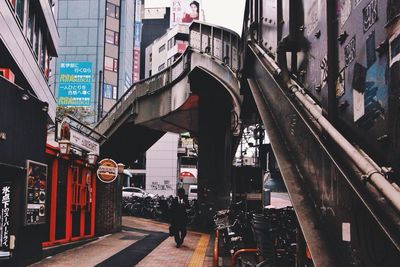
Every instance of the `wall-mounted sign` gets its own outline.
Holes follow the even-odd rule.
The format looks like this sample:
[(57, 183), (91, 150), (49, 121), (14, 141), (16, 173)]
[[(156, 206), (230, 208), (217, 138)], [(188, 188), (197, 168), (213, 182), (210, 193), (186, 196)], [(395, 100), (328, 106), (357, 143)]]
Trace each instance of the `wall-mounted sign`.
[(114, 160), (110, 159), (104, 159), (99, 162), (99, 166), (97, 172), (97, 176), (102, 182), (106, 183), (110, 183), (114, 181), (117, 178), (118, 174), (118, 166), (116, 162)]
[(9, 234), (10, 226), (10, 205), (11, 187), (11, 183), (0, 183), (1, 210), (0, 219), (0, 258), (2, 257), (6, 257), (10, 256), (10, 232)]
[(91, 106), (91, 97), (92, 75), (92, 62), (61, 62), (59, 72), (58, 101), (58, 105), (63, 106)]
[(70, 140), (71, 144), (83, 149), (87, 151), (95, 153), (97, 155), (99, 155), (99, 143), (98, 143), (83, 135), (71, 129), (71, 138)]
[(46, 198), (47, 176), (47, 165), (45, 164), (29, 160), (27, 160), (27, 167), (26, 190), (26, 202), (25, 221), (25, 225), (31, 225), (42, 224), (46, 223)]
[[(58, 125), (57, 130), (58, 128), (57, 139), (60, 140), (65, 139), (70, 141), (72, 146), (74, 146), (84, 150), (88, 152), (92, 152), (99, 156), (100, 148), (100, 147), (99, 143), (92, 139), (67, 126), (69, 124), (65, 121), (63, 121)], [(67, 129), (68, 127), (68, 132), (69, 133), (65, 134), (66, 131), (62, 129)]]

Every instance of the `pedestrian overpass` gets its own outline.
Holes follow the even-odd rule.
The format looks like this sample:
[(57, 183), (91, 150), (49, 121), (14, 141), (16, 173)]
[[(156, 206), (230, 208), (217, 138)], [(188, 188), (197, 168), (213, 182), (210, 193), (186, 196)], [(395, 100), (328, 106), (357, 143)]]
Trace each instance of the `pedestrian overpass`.
[[(307, 247), (316, 266), (341, 266), (361, 258), (370, 265), (369, 252), (373, 242), (376, 255), (389, 255), (388, 262), (392, 263), (397, 261), (400, 249), (399, 192), (391, 188), (374, 161), (362, 151), (348, 142), (322, 114), (322, 109), (306, 92), (296, 78), (288, 77), (283, 65), (278, 65), (278, 60), (271, 51), (271, 47), (264, 47), (263, 32), (254, 22), (245, 20), (244, 35), (246, 40), (240, 40), (238, 35), (226, 29), (205, 23), (194, 22), (190, 27), (189, 48), (174, 64), (158, 74), (134, 84), (98, 124), (95, 130), (109, 138), (101, 144), (102, 157), (111, 157), (121, 162), (127, 162), (139, 154), (144, 152), (167, 131), (178, 133), (189, 131), (199, 140), (199, 200), (217, 209), (227, 207), (229, 200), (231, 160), (240, 129), (240, 119), (248, 102), (254, 102), (271, 140), (271, 144), (295, 210), (305, 242), (299, 236), (298, 249), (305, 251)], [(247, 14), (258, 10), (251, 6), (252, 1), (247, 2), (251, 4), (246, 10), (247, 18), (257, 19), (262, 17)]]

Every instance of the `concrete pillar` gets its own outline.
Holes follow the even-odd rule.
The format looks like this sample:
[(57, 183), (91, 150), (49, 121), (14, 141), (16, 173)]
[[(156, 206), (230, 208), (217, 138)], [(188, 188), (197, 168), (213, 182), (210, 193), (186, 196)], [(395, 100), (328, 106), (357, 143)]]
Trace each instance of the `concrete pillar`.
[(206, 87), (207, 89), (203, 90), (199, 90), (199, 132), (198, 141), (199, 145), (198, 164), (198, 186), (199, 190), (198, 197), (204, 226), (211, 226), (212, 222), (212, 216), (216, 210), (225, 209), (229, 206), (231, 177), (231, 167), (232, 163), (231, 152), (232, 141), (230, 128), (231, 118), (231, 102), (230, 97), (226, 91), (221, 88), (215, 87)]

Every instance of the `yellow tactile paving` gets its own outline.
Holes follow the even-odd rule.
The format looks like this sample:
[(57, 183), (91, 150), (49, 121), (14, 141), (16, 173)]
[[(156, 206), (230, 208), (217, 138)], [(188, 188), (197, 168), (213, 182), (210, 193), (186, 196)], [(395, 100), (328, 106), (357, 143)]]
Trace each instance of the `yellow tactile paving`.
[(206, 234), (202, 234), (202, 235), (192, 256), (189, 264), (188, 267), (202, 267), (203, 265), (206, 252), (210, 237), (210, 236)]

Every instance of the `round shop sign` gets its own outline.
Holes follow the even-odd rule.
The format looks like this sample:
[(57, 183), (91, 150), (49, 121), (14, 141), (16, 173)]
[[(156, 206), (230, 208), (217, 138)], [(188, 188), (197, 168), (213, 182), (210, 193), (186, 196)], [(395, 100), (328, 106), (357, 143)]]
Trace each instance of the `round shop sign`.
[(104, 159), (99, 162), (99, 166), (97, 170), (97, 176), (102, 182), (106, 183), (110, 183), (114, 181), (117, 178), (118, 174), (118, 166), (116, 162), (114, 160), (110, 159)]

